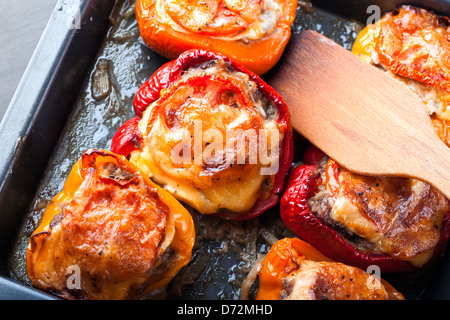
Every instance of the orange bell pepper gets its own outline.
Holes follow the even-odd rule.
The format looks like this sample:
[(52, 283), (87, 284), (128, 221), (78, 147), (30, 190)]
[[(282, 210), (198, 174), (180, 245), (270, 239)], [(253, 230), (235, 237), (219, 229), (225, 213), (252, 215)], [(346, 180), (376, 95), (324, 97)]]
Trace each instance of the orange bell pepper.
[[(304, 267), (313, 270), (310, 266), (320, 262), (319, 272), (326, 272), (325, 279), (321, 279), (319, 274), (317, 281), (312, 281), (312, 287), (308, 289), (311, 298), (322, 299), (339, 299), (376, 298), (399, 300), (404, 300), (404, 296), (391, 286), (387, 281), (380, 279), (380, 283), (377, 290), (370, 286), (372, 279), (360, 269), (332, 261), (309, 244), (297, 238), (284, 238), (274, 244), (264, 259), (259, 276), (259, 287), (256, 298), (258, 300), (280, 300), (286, 287), (286, 282), (294, 275)], [(358, 276), (354, 279), (346, 279), (348, 275)], [(312, 273), (309, 271), (307, 277), (311, 277)], [(318, 292), (322, 292), (320, 296), (316, 296)]]
[[(27, 273), (34, 286), (66, 299), (132, 299), (161, 288), (170, 282), (180, 269), (190, 261), (195, 238), (195, 232), (192, 218), (187, 210), (168, 193), (156, 185), (147, 177), (141, 174), (138, 168), (124, 157), (104, 150), (88, 149), (73, 167), (64, 185), (63, 190), (54, 197), (47, 207), (39, 225), (31, 236), (26, 253)], [(78, 288), (75, 279), (70, 288), (70, 278), (78, 267)]]
[(450, 147), (450, 121), (448, 120), (441, 119), (434, 114), (434, 115), (431, 116), (432, 123), (435, 130), (440, 139), (448, 146)]
[[(273, 9), (274, 15), (269, 19), (263, 18), (262, 11), (265, 2), (261, 0), (234, 1), (230, 3), (225, 0), (211, 0), (200, 2), (185, 0), (138, 0), (136, 4), (136, 15), (141, 36), (147, 46), (168, 59), (174, 59), (183, 52), (189, 49), (200, 49), (213, 50), (224, 54), (260, 76), (268, 71), (278, 62), (291, 35), (291, 26), (294, 20), (297, 6), (297, 0), (273, 0), (272, 8), (278, 6), (278, 9), (265, 8), (266, 13)], [(270, 25), (272, 17), (277, 15), (275, 25)]]

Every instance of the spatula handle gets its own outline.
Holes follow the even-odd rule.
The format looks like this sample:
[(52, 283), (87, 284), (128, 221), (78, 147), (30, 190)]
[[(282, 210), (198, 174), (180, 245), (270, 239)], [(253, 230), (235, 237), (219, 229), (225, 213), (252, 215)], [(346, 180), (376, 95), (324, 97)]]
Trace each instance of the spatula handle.
[(336, 161), (349, 170), (362, 175), (377, 176), (398, 176), (414, 178), (428, 182), (450, 198), (450, 150), (437, 136), (422, 101), (408, 86), (382, 71), (362, 61), (350, 52), (329, 39), (311, 30), (307, 30), (292, 38), (283, 61), (270, 80), (270, 84), (282, 95), (290, 110), (294, 129)]

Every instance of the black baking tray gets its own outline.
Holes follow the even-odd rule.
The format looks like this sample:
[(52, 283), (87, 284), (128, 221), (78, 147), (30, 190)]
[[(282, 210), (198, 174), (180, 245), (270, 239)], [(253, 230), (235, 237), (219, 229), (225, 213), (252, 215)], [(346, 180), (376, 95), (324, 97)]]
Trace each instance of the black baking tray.
[[(0, 299), (55, 299), (55, 297), (34, 288), (12, 276), (9, 270), (9, 263), (15, 242), (41, 185), (45, 179), (45, 174), (49, 169), (49, 164), (54, 158), (55, 150), (62, 142), (64, 132), (71, 123), (74, 111), (80, 103), (80, 96), (89, 81), (106, 38), (111, 31), (111, 15), (118, 7), (112, 0), (68, 0), (58, 2), (49, 22), (0, 126), (0, 295)], [(371, 5), (377, 5), (382, 13), (393, 9), (402, 4), (414, 4), (450, 16), (450, 0), (423, 0), (419, 1), (381, 0), (317, 0), (312, 2), (313, 6), (348, 19), (354, 19), (364, 24), (372, 13), (367, 9)], [(419, 295), (414, 295), (413, 299), (433, 299), (446, 300), (450, 298), (450, 254), (446, 254), (443, 260), (431, 274)], [(144, 47), (142, 52), (148, 55), (147, 62), (140, 71), (139, 78), (147, 77), (166, 60)], [(123, 120), (132, 115), (130, 98), (124, 107)], [(75, 21), (79, 16), (81, 28), (77, 29)], [(270, 72), (265, 77), (270, 84)], [(216, 296), (205, 295), (206, 300)], [(105, 147), (108, 141), (101, 141)], [(79, 15), (71, 16), (74, 12)]]

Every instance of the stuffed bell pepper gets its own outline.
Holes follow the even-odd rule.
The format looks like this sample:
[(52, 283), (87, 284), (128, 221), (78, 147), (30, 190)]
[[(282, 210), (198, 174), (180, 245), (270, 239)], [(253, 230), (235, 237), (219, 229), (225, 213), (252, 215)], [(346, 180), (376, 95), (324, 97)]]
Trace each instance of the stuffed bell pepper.
[(352, 49), (353, 53), (363, 60), (384, 70), (400, 81), (408, 85), (422, 100), (426, 109), (430, 116), (438, 136), (450, 147), (450, 25), (449, 18), (437, 15), (427, 10), (411, 6), (402, 6), (397, 9), (384, 15), (381, 19), (374, 24), (367, 26), (358, 36)]
[(259, 276), (259, 288), (256, 296), (256, 300), (404, 300), (404, 296), (386, 281), (375, 275), (370, 274), (356, 267), (346, 265), (342, 263), (332, 261), (307, 243), (297, 238), (284, 238), (275, 243), (263, 260)]
[(292, 163), (293, 153), (292, 131), (288, 109), (280, 96), (260, 78), (237, 63), (221, 54), (203, 50), (189, 50), (163, 66), (146, 82), (141, 86), (134, 98), (135, 117), (124, 123), (113, 138), (112, 151), (126, 156), (153, 180), (180, 200), (204, 214), (212, 214), (228, 219), (246, 220), (256, 216), (277, 204), (285, 176)]
[(257, 74), (261, 75), (273, 67), (279, 59), (291, 35), (291, 26), (294, 20), (297, 6), (297, 0), (244, 0), (237, 1), (223, 0), (188, 1), (182, 0), (138, 0), (136, 4), (136, 15), (141, 36), (146, 44), (152, 49), (169, 59), (174, 59), (183, 52), (190, 49), (204, 49), (218, 51), (240, 63)]
[(61, 192), (54, 197), (46, 209), (40, 224), (31, 237), (26, 253), (26, 263), (27, 273), (34, 286), (66, 299), (82, 299), (103, 300), (133, 299), (161, 288), (170, 282), (180, 269), (190, 261), (195, 234), (192, 218), (183, 206), (168, 193), (157, 186), (141, 173), (137, 167), (122, 156), (103, 150), (88, 149), (72, 169)]
[(309, 147), (305, 154), (303, 164), (296, 167), (288, 174), (285, 192), (280, 203), (281, 217), (286, 226), (299, 237), (333, 260), (338, 261), (361, 268), (365, 270), (372, 265), (377, 266), (384, 272), (410, 272), (419, 270), (436, 259), (439, 255), (443, 254), (450, 231), (450, 220), (449, 201), (438, 190), (426, 183), (414, 179), (395, 177), (374, 177), (357, 175), (347, 170), (328, 157), (315, 147)]

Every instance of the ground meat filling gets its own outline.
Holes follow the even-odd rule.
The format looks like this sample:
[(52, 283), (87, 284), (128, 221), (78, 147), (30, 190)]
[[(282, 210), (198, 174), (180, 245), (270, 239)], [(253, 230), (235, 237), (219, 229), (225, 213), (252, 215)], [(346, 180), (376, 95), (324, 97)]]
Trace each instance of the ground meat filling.
[(325, 157), (319, 162), (319, 166), (313, 174), (320, 174), (322, 177), (322, 182), (318, 188), (318, 192), (313, 197), (308, 200), (308, 205), (312, 213), (325, 224), (335, 230), (345, 238), (350, 243), (361, 250), (374, 252), (378, 252), (376, 246), (365, 239), (357, 235), (340, 223), (335, 221), (331, 217), (331, 211), (333, 206), (333, 202), (325, 189), (325, 168), (329, 157)]
[(182, 78), (183, 78), (202, 72), (218, 74), (223, 74), (231, 77), (241, 82), (256, 110), (260, 115), (264, 121), (275, 121), (278, 119), (279, 115), (277, 110), (273, 103), (266, 98), (261, 92), (254, 81), (250, 79), (249, 75), (238, 71), (233, 67), (231, 63), (222, 59), (215, 59), (213, 60), (209, 60), (193, 66), (188, 69), (183, 71)]
[[(325, 224), (337, 231), (351, 244), (360, 250), (390, 255), (399, 259), (408, 261), (414, 265), (421, 266), (429, 260), (441, 236), (442, 223), (445, 215), (448, 211), (447, 198), (429, 184), (413, 179), (390, 177), (369, 177), (357, 175), (341, 167), (337, 169), (340, 173), (331, 173), (329, 168), (333, 168), (333, 162), (326, 157), (320, 161), (317, 170), (312, 174), (319, 175), (317, 191), (308, 202), (311, 211)], [(338, 181), (332, 182), (326, 182), (332, 177)]]

